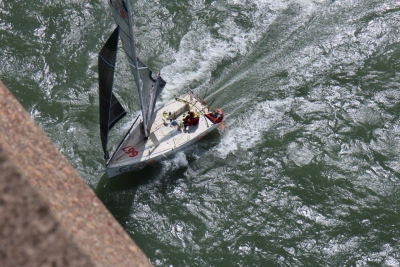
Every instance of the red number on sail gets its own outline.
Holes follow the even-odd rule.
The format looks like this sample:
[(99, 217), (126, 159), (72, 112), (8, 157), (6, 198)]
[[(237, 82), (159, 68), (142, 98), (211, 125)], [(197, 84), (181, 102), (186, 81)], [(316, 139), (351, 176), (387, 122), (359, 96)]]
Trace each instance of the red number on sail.
[(121, 17), (124, 19), (126, 18), (126, 15), (124, 11), (122, 10), (120, 10)]
[(129, 157), (133, 157), (137, 156), (139, 152), (135, 150), (135, 148), (131, 146), (128, 146), (121, 149), (125, 152), (125, 153), (129, 155)]

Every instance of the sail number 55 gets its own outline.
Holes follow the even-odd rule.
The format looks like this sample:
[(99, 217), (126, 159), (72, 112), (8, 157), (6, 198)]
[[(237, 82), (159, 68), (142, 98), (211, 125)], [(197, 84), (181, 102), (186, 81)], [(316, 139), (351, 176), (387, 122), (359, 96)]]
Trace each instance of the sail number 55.
[(127, 147), (123, 147), (122, 149), (125, 153), (129, 155), (129, 157), (133, 157), (137, 156), (139, 152), (135, 150), (135, 148), (131, 146), (125, 146)]

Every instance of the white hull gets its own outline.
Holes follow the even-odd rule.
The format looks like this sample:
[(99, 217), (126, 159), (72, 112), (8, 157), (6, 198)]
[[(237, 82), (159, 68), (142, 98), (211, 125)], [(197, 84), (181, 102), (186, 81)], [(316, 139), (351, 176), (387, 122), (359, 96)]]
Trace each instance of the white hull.
[[(111, 158), (106, 167), (108, 178), (130, 171), (141, 169), (178, 151), (188, 147), (196, 142), (216, 128), (220, 123), (215, 124), (204, 115), (209, 113), (208, 107), (195, 98), (193, 98), (189, 95), (185, 95), (173, 100), (157, 111), (155, 120), (150, 132), (150, 137), (145, 141), (144, 135), (140, 131), (139, 123), (134, 127)], [(186, 133), (182, 127), (180, 132), (177, 126), (171, 125), (170, 121), (164, 117), (163, 112), (171, 113), (171, 116), (179, 125), (187, 114), (188, 110), (197, 111), (199, 118), (199, 124), (190, 127)]]

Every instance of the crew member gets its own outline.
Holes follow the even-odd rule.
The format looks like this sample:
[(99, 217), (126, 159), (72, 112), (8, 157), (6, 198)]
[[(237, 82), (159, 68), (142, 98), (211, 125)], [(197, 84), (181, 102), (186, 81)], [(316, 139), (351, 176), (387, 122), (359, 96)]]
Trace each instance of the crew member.
[(186, 126), (197, 125), (199, 121), (199, 117), (197, 112), (195, 111), (189, 111), (187, 115), (184, 119), (184, 124), (185, 128)]

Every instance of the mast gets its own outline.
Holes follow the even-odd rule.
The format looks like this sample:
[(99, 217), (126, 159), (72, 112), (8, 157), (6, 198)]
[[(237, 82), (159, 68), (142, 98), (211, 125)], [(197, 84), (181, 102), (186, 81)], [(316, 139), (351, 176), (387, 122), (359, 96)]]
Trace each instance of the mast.
[(151, 127), (155, 118), (155, 113), (154, 111), (157, 98), (165, 87), (166, 83), (161, 77), (153, 72), (142, 62), (137, 57), (133, 30), (132, 19), (129, 0), (109, 0), (113, 16), (116, 24), (120, 26), (120, 38), (122, 42), (124, 50), (138, 89), (139, 98), (141, 107), (143, 124), (143, 132), (146, 138), (149, 136)]
[(140, 78), (137, 57), (136, 53), (135, 40), (133, 30), (132, 18), (130, 9), (130, 5), (129, 0), (109, 0), (114, 19), (117, 25), (120, 25), (122, 34), (120, 36), (126, 54), (128, 59), (129, 64), (137, 86), (141, 108), (142, 114), (144, 132), (146, 137), (148, 137), (147, 124), (143, 103), (143, 97), (142, 93), (143, 83)]
[(136, 84), (138, 88), (140, 102), (143, 121), (143, 125), (145, 136), (148, 137), (147, 126), (147, 122), (145, 118), (145, 114), (143, 106), (143, 98), (142, 93), (143, 83), (141, 79), (140, 78), (138, 65), (136, 51), (135, 43), (135, 39), (133, 29), (132, 18), (130, 10), (130, 1), (128, 0), (124, 1), (126, 5), (128, 16), (128, 22), (130, 33), (132, 37), (131, 48), (133, 55), (134, 72), (135, 80)]

